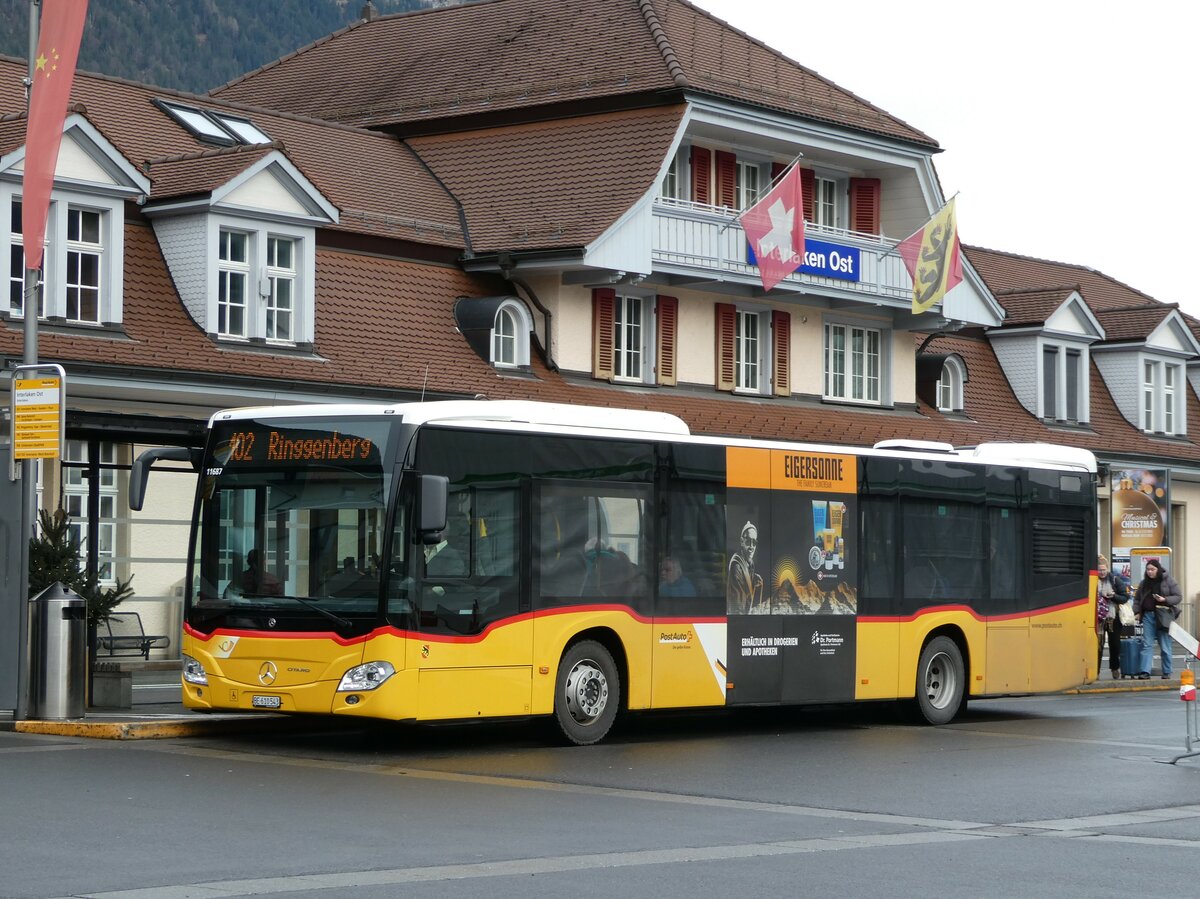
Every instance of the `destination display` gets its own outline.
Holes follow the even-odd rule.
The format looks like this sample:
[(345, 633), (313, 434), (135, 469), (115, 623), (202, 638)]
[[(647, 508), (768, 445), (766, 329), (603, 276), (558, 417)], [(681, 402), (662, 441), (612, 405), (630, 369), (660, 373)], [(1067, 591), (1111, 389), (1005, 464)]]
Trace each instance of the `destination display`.
[(264, 466), (275, 468), (306, 467), (316, 463), (326, 463), (379, 466), (382, 458), (381, 449), (386, 443), (390, 428), (390, 422), (355, 422), (343, 420), (336, 422), (293, 422), (287, 421), (265, 422), (243, 420), (220, 425), (214, 432), (214, 460), (221, 463), (221, 468), (257, 467)]

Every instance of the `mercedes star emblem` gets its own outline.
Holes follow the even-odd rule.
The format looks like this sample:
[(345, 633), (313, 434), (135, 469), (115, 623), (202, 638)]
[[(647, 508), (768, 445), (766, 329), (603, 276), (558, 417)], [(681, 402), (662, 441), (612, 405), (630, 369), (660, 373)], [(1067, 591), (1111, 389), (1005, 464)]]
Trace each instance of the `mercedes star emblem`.
[(259, 682), (265, 686), (269, 686), (275, 682), (277, 675), (277, 666), (272, 661), (266, 661), (260, 668), (258, 676)]

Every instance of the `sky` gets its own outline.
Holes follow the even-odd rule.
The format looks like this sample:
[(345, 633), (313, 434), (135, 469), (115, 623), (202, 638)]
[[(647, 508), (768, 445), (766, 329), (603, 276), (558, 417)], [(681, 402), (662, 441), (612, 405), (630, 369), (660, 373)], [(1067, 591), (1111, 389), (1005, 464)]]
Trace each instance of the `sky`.
[(1142, 0), (1138, 3), (1070, 0), (923, 0), (919, 3), (867, 0), (812, 3), (801, 0), (692, 0), (697, 5), (937, 140), (943, 151), (933, 160), (946, 198), (956, 194), (960, 237), (964, 243), (1092, 268), (1200, 318), (1199, 252), (1191, 240), (1200, 204), (1200, 175), (1196, 174), (1195, 125), (1200, 89), (1200, 50), (1195, 41), (1200, 8), (1177, 0)]

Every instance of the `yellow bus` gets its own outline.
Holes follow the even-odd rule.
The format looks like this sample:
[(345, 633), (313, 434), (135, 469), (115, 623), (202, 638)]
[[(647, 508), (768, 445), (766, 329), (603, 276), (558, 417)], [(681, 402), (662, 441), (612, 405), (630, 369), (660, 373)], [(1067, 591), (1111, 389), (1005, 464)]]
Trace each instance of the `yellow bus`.
[[(568, 741), (587, 745), (605, 737), (618, 711), (877, 700), (908, 700), (930, 724), (949, 723), (972, 697), (1063, 690), (1096, 677), (1094, 588), (1096, 462), (1088, 451), (1046, 444), (984, 444), (963, 450), (941, 443), (890, 441), (868, 448), (693, 436), (681, 419), (661, 413), (512, 401), (457, 401), (414, 404), (302, 406), (225, 411), (213, 416), (199, 469), (182, 643), (184, 704), (189, 707), (368, 717), (415, 722), (552, 715)], [(169, 448), (144, 455), (133, 468), (130, 503), (140, 504), (153, 460), (182, 454)]]

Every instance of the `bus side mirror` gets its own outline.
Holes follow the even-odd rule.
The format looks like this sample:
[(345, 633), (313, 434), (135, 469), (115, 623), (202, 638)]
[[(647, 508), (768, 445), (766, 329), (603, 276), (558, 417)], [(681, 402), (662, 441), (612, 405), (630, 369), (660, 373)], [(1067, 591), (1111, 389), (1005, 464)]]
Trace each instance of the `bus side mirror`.
[(433, 475), (419, 475), (419, 503), (417, 536), (420, 543), (427, 544), (438, 543), (447, 526), (448, 477)]
[(162, 447), (143, 451), (131, 465), (128, 500), (130, 509), (134, 511), (142, 511), (149, 472), (154, 462), (161, 460), (184, 461), (189, 462), (195, 470), (199, 470), (201, 459), (201, 452), (198, 448), (178, 447)]

